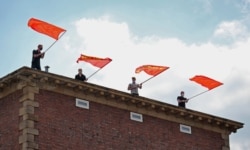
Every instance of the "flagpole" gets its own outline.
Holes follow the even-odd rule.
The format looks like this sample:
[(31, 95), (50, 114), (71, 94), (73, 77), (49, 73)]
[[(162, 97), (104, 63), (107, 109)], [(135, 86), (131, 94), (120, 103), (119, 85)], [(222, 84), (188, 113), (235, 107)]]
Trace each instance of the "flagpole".
[(110, 60), (110, 62), (104, 65), (104, 66), (93, 73), (88, 77), (86, 78), (88, 79), (98, 72), (108, 64), (111, 62)]
[[(165, 67), (163, 71), (162, 69), (160, 73), (159, 71), (159, 73), (155, 75), (151, 74), (149, 75), (153, 75), (153, 77), (150, 77), (150, 78), (146, 80), (139, 84), (143, 85), (142, 84), (157, 76), (169, 68), (170, 67), (166, 67), (166, 69)], [(138, 67), (135, 72), (138, 73), (137, 71)], [(148, 73), (144, 70), (148, 75), (149, 73)], [(144, 67), (146, 66), (141, 66)], [(159, 67), (159, 66), (158, 65), (158, 67)], [(162, 66), (161, 65), (161, 67), (162, 67)], [(140, 69), (140, 71), (141, 71), (141, 70)]]
[(146, 80), (141, 83), (142, 84), (157, 76), (163, 72), (164, 71), (166, 70), (163, 70), (163, 71), (154, 76), (149, 78), (149, 79)]
[(48, 47), (44, 52), (44, 53), (48, 51), (60, 38), (66, 33), (66, 29), (65, 32), (63, 32), (61, 36)]
[(88, 79), (101, 70), (103, 68), (101, 68), (99, 69), (92, 74), (88, 77), (86, 78)]
[(205, 93), (211, 90), (207, 90), (205, 91), (200, 93), (189, 98), (187, 99), (189, 100), (200, 95)]
[(146, 82), (155, 77), (154, 75), (153, 77), (151, 77), (139, 84), (142, 84)]

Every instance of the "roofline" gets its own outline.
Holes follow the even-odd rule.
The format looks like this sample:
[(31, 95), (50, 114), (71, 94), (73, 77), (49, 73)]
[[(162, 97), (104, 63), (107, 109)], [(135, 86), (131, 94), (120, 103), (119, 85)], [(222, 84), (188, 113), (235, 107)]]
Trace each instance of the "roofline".
[[(137, 111), (148, 115), (152, 115), (159, 118), (166, 119), (166, 118), (179, 123), (185, 121), (186, 124), (197, 126), (195, 125), (200, 124), (200, 127), (204, 126), (204, 124), (214, 127), (216, 127), (216, 131), (220, 132), (225, 131), (230, 132), (236, 132), (238, 129), (243, 128), (243, 123), (220, 117), (185, 108), (181, 108), (177, 106), (140, 96), (136, 97), (128, 93), (117, 90), (110, 88), (98, 85), (87, 82), (80, 82), (75, 80), (75, 79), (47, 72), (37, 70), (24, 66), (9, 74), (1, 78), (0, 79), (0, 99), (5, 96), (2, 91), (4, 91), (9, 84), (13, 84), (22, 81), (41, 81), (41, 84), (45, 85), (36, 84), (42, 89), (54, 91), (50, 88), (46, 88), (51, 83), (76, 91), (84, 91), (96, 96), (104, 97), (110, 102), (99, 101), (92, 99), (94, 101), (112, 106), (121, 108), (126, 109), (133, 109), (137, 108)], [(81, 97), (83, 95), (70, 95), (73, 96), (77, 96)], [(49, 84), (43, 84), (47, 82)], [(57, 92), (60, 90), (56, 91), (53, 92)], [(112, 100), (112, 102), (109, 101)]]

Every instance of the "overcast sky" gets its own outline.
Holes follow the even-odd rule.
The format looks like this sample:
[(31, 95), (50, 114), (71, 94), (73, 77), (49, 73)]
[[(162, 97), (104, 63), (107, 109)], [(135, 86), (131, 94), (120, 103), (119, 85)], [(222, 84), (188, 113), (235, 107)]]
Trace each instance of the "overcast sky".
[(82, 68), (84, 73), (88, 77), (99, 69), (85, 62), (76, 63), (77, 58), (82, 54), (103, 58), (110, 57), (113, 61), (89, 78), (88, 82), (126, 92), (132, 76), (136, 77), (138, 83), (143, 82), (151, 77), (143, 72), (135, 75), (135, 69), (140, 66), (148, 64), (153, 65), (167, 66), (171, 68), (143, 84), (143, 88), (139, 91), (141, 96), (171, 104), (177, 105), (176, 98), (183, 89), (187, 98), (208, 90), (206, 88), (190, 80), (194, 75), (204, 75), (223, 83), (223, 85), (194, 98), (187, 103), (187, 108), (236, 121), (244, 123), (245, 127), (230, 135), (230, 146), (232, 150), (243, 150), (250, 149), (250, 108), (250, 72), (249, 68), (250, 44), (250, 0), (177, 0), (173, 1), (167, 0), (150, 1), (146, 0), (128, 0), (124, 1), (114, 0), (72, 0), (48, 1), (50, 0), (36, 1), (28, 0), (24, 1), (16, 0), (0, 2), (1, 33), (0, 40), (1, 45), (0, 78), (24, 66), (31, 66), (32, 49), (36, 49), (38, 44), (43, 44), (44, 49), (48, 48), (55, 40), (45, 35), (36, 32), (27, 26), (28, 20), (33, 17), (61, 27), (68, 31), (46, 52), (45, 57), (41, 62), (42, 70), (46, 65), (50, 66), (49, 72), (74, 78), (78, 68)]

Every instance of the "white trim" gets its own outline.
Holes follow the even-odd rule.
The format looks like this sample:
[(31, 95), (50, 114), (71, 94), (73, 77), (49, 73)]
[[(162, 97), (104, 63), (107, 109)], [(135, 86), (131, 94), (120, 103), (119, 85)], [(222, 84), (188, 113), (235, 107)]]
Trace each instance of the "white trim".
[(180, 124), (180, 132), (187, 133), (188, 134), (192, 134), (191, 127), (192, 126), (188, 126), (186, 125)]
[(89, 109), (89, 101), (84, 100), (76, 98), (76, 106), (79, 107), (87, 109)]
[(141, 114), (136, 113), (132, 112), (130, 112), (130, 119), (135, 121), (142, 122), (143, 122), (143, 115)]

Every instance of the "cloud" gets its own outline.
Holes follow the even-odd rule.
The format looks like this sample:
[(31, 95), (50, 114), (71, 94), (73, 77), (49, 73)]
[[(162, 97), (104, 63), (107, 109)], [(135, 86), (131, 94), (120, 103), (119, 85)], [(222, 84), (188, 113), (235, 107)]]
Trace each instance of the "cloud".
[(235, 150), (245, 150), (249, 149), (250, 146), (249, 141), (250, 140), (242, 140), (244, 141), (239, 141), (236, 143), (232, 143), (230, 147), (230, 149)]
[(239, 21), (225, 21), (221, 23), (220, 23), (214, 33), (214, 36), (218, 38), (232, 39), (234, 40), (243, 39), (247, 38), (248, 32), (247, 27)]
[[(161, 81), (162, 87), (170, 85), (180, 89), (180, 86), (174, 86), (179, 80), (188, 81), (189, 85), (198, 88), (193, 82), (192, 85), (188, 79), (195, 75), (205, 75), (223, 82), (229, 75), (233, 68), (238, 68), (247, 69), (248, 67), (246, 62), (247, 58), (247, 48), (250, 42), (241, 42), (235, 43), (234, 47), (217, 46), (212, 43), (205, 43), (201, 45), (192, 44), (188, 45), (180, 40), (175, 38), (162, 38), (155, 36), (149, 36), (140, 38), (130, 32), (128, 25), (124, 22), (117, 22), (111, 21), (109, 17), (105, 16), (106, 17), (94, 18), (83, 18), (75, 22), (74, 25), (75, 32), (65, 38), (65, 45), (71, 52), (73, 55), (75, 52), (75, 60), (83, 53), (99, 57), (109, 57), (113, 59), (111, 63), (100, 71), (97, 75), (101, 80), (96, 77), (89, 80), (90, 81), (97, 82), (106, 86), (126, 91), (126, 85), (130, 80), (131, 75), (139, 77), (137, 82), (145, 80), (150, 77), (142, 73), (138, 74), (134, 73), (136, 67), (146, 64), (162, 65), (171, 67), (166, 71), (156, 78), (144, 85), (153, 84), (159, 79), (168, 81), (169, 76), (173, 77), (165, 85)], [(86, 67), (89, 71), (93, 71), (93, 67), (83, 63), (77, 64)], [(163, 91), (156, 86), (154, 89)], [(119, 81), (114, 82), (113, 80), (118, 78)], [(85, 73), (90, 74), (87, 69)], [(221, 34), (224, 32), (221, 29)]]
[[(132, 38), (129, 32), (129, 30), (127, 24), (123, 23), (118, 23), (112, 22), (107, 19), (110, 18), (106, 16), (96, 19), (88, 19), (84, 18), (80, 20), (75, 23), (78, 35), (83, 39), (85, 47), (88, 48), (85, 50), (90, 51), (88, 50), (92, 51), (90, 52), (97, 51), (99, 55), (101, 53), (103, 52), (106, 53), (110, 51), (107, 49), (115, 50), (119, 52), (121, 47), (125, 47), (130, 45), (131, 43), (130, 39)], [(112, 56), (112, 53), (108, 53), (111, 54)]]
[[(152, 77), (144, 73), (135, 74), (135, 69), (139, 66), (147, 64), (167, 66), (171, 68), (143, 84), (143, 88), (139, 91), (141, 96), (151, 98), (160, 101), (175, 105), (177, 104), (176, 98), (181, 90), (185, 91), (186, 97), (190, 97), (199, 93), (206, 91), (207, 89), (189, 80), (193, 75), (205, 75), (219, 81), (225, 84), (203, 94), (191, 100), (187, 105), (188, 108), (207, 113), (237, 120), (244, 122), (248, 122), (250, 111), (248, 108), (249, 102), (250, 73), (248, 68), (248, 61), (250, 42), (250, 38), (243, 41), (237, 41), (229, 46), (219, 46), (209, 42), (198, 45), (194, 43), (192, 44), (187, 44), (176, 38), (165, 38), (154, 36), (139, 37), (130, 32), (127, 22), (114, 22), (108, 16), (97, 18), (83, 18), (74, 22), (71, 30), (66, 34), (62, 40), (63, 46), (57, 49), (62, 49), (62, 53), (52, 52), (53, 57), (48, 61), (54, 62), (54, 56), (60, 57), (61, 62), (57, 62), (59, 67), (57, 71), (61, 74), (72, 77), (77, 73), (77, 69), (81, 67), (84, 73), (87, 77), (99, 69), (89, 64), (82, 62), (78, 64), (75, 62), (81, 53), (91, 56), (102, 57), (109, 57), (114, 60), (106, 66), (88, 80), (88, 82), (126, 92), (132, 76), (136, 77), (138, 82), (142, 82)], [(236, 21), (232, 22), (225, 22), (219, 25), (215, 32), (215, 36), (228, 36), (235, 37), (244, 35), (245, 27), (239, 22)], [(241, 139), (237, 133), (231, 143), (235, 148), (240, 147), (237, 139)], [(250, 127), (246, 126), (243, 130), (250, 130)], [(250, 140), (249, 135), (243, 140)]]

